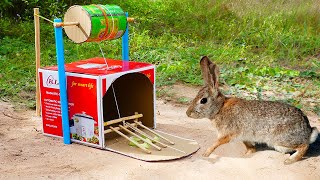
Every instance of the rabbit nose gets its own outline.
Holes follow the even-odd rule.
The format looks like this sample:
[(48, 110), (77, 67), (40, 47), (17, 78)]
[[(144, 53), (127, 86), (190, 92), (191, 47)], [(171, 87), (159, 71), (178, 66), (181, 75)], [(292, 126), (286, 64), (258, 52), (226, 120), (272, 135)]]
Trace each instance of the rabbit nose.
[(186, 114), (188, 116), (190, 116), (190, 113), (187, 109)]
[(196, 112), (193, 111), (195, 110), (190, 109), (192, 110), (187, 110), (186, 115), (191, 118), (195, 118)]
[(191, 115), (191, 110), (189, 108), (186, 112), (186, 114), (189, 118)]

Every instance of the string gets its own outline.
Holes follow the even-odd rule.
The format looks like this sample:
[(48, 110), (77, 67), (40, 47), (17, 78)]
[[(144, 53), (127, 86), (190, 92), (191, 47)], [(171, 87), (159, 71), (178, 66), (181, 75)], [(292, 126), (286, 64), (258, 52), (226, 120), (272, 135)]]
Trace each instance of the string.
[[(37, 16), (53, 24), (55, 23), (51, 20), (38, 14), (34, 14), (34, 16)], [(64, 28), (63, 26), (62, 28)], [(80, 27), (80, 26), (79, 25), (79, 27)], [(85, 35), (86, 35), (86, 34), (85, 33)]]
[(104, 59), (106, 66), (107, 64), (107, 70), (109, 68), (106, 58), (105, 59), (104, 53), (102, 49), (100, 44), (101, 42), (98, 43), (100, 50), (100, 51)]
[[(117, 99), (114, 88), (113, 83), (112, 83), (111, 87), (112, 89), (115, 102), (117, 110), (118, 116), (120, 119), (121, 117), (120, 112)], [(98, 43), (98, 44), (102, 55), (107, 66), (108, 69), (108, 64), (106, 59), (104, 55), (104, 53), (100, 45), (101, 41)], [(109, 12), (111, 14), (113, 25), (111, 33), (112, 32), (113, 32), (114, 27), (114, 23), (112, 14)], [(110, 36), (112, 34), (110, 33), (108, 37), (106, 38), (107, 40)], [(107, 7), (106, 9), (109, 11)]]
[(52, 23), (53, 24), (55, 23), (51, 20), (42, 16), (38, 14), (34, 14), (34, 16), (37, 16), (47, 21)]
[[(120, 112), (116, 96), (114, 89), (113, 83), (111, 86), (112, 88), (115, 101), (118, 115), (119, 119), (120, 117), (121, 119)], [(100, 51), (104, 59), (105, 63), (107, 66), (108, 69), (109, 67), (103, 51), (100, 44), (101, 42), (98, 43), (100, 50)], [(55, 23), (51, 20), (38, 14), (34, 14), (34, 16), (37, 16), (53, 24)], [(112, 25), (113, 23), (112, 30), (111, 32), (113, 32), (114, 30), (114, 19), (112, 13), (111, 14), (108, 8), (106, 8), (110, 14), (112, 19)], [(111, 35), (113, 33), (110, 33), (108, 37), (107, 36), (107, 40)]]
[(118, 104), (117, 99), (115, 93), (113, 84), (111, 85), (112, 87), (113, 93), (115, 101), (118, 114), (118, 117), (121, 118)]

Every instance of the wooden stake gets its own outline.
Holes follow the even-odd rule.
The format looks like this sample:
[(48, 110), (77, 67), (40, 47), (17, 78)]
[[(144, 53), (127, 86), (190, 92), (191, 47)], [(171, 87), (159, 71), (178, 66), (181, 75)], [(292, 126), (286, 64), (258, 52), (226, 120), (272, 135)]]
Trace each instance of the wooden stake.
[(111, 126), (110, 125), (110, 129), (111, 129), (117, 133), (121, 136), (125, 138), (134, 144), (145, 152), (149, 154), (151, 154), (151, 151), (148, 150), (142, 146), (138, 143), (134, 141), (127, 136), (121, 132), (117, 130)]
[(39, 13), (39, 8), (34, 8), (34, 18), (35, 36), (35, 45), (36, 63), (36, 116), (40, 116), (40, 111), (41, 113), (40, 106), (40, 96), (39, 81), (39, 77), (38, 70), (40, 67), (40, 25), (39, 16), (37, 16)]
[(156, 145), (151, 142), (149, 142), (153, 140), (148, 141), (145, 139), (141, 137), (133, 132), (132, 132), (125, 127), (121, 125), (118, 126), (130, 134), (138, 138), (148, 144), (152, 146), (158, 150), (160, 151), (162, 149), (160, 147)]
[(159, 137), (168, 142), (172, 145), (176, 144), (175, 143), (171, 141), (159, 134), (149, 128), (145, 126), (140, 122), (135, 120), (134, 122), (138, 125), (142, 127), (152, 133)]

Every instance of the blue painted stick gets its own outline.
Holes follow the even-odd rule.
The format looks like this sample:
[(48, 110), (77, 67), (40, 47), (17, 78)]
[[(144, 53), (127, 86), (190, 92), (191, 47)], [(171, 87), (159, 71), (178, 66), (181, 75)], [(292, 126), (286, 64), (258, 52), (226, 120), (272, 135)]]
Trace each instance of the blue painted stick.
[[(127, 61), (129, 61), (129, 27), (128, 29), (129, 23), (127, 23), (126, 31), (125, 32), (123, 36), (122, 37), (122, 60)], [(125, 14), (128, 19), (128, 12), (125, 13)]]
[[(57, 56), (58, 72), (59, 78), (60, 96), (61, 110), (62, 120), (63, 140), (65, 144), (71, 144), (70, 133), (69, 121), (68, 116), (68, 103), (67, 99), (66, 80), (66, 76), (64, 64), (64, 51), (63, 36), (62, 27), (55, 27), (54, 29), (55, 33), (56, 51)], [(56, 23), (62, 22), (60, 18), (58, 18), (53, 20)]]

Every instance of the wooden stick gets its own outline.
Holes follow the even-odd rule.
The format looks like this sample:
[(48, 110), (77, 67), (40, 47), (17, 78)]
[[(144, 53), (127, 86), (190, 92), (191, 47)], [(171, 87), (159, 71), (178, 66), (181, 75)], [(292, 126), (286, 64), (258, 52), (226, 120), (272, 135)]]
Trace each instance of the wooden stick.
[(78, 26), (81, 24), (78, 22), (63, 22), (59, 23), (54, 23), (55, 28), (56, 27), (69, 26)]
[[(104, 134), (110, 133), (114, 131), (110, 129), (108, 129), (104, 131)], [(118, 127), (113, 127), (117, 130), (120, 130), (122, 128)], [(131, 123), (132, 126), (138, 126), (134, 123)], [(125, 127), (127, 127), (126, 125)]]
[[(108, 130), (104, 130), (104, 134), (107, 134), (113, 132), (111, 129), (106, 129)], [(132, 126), (136, 126), (138, 124), (134, 123), (131, 123)], [(113, 127), (117, 130), (120, 130), (120, 127)], [(127, 127), (127, 126), (126, 125), (126, 127)]]
[(157, 143), (158, 143), (162, 146), (166, 148), (167, 147), (169, 147), (167, 145), (157, 140), (155, 140), (147, 134), (142, 131), (139, 129), (135, 127), (128, 123), (125, 123), (127, 126), (134, 130), (142, 135), (143, 135), (152, 140), (156, 142)]
[[(152, 137), (151, 137), (147, 134), (135, 127), (128, 123), (124, 123), (127, 125), (132, 129), (136, 131), (150, 139), (152, 139)], [(164, 147), (170, 148), (179, 152), (184, 153), (182, 154), (187, 154), (186, 152), (176, 148), (172, 147), (161, 142), (153, 139), (153, 141), (154, 141), (160, 144)]]
[(128, 17), (127, 20), (127, 22), (131, 23), (135, 21), (135, 19), (131, 17)]
[(134, 141), (127, 136), (121, 132), (117, 130), (111, 126), (110, 125), (110, 129), (111, 129), (117, 133), (131, 142), (141, 149), (145, 152), (149, 154), (151, 154), (151, 151), (148, 150), (142, 146), (138, 143)]
[[(161, 142), (157, 140), (153, 139), (154, 142), (155, 140), (155, 142), (160, 144), (164, 147), (166, 147), (172, 149), (176, 151), (178, 151), (184, 154), (188, 154), (187, 153), (181, 150), (168, 145), (164, 144)], [(139, 129), (135, 127), (130, 124), (126, 123), (130, 128), (136, 131), (150, 139), (152, 139), (152, 137), (150, 137), (150, 136)]]
[(134, 115), (121, 118), (105, 122), (104, 121), (104, 126), (110, 125), (124, 121), (128, 120), (135, 119), (143, 117), (143, 114), (136, 114), (138, 115)]
[(158, 150), (160, 151), (162, 149), (160, 147), (156, 145), (151, 142), (150, 141), (152, 140), (148, 141), (145, 139), (141, 137), (133, 132), (132, 132), (125, 127), (121, 125), (118, 126), (130, 134), (138, 138), (148, 144), (152, 146)]
[(176, 144), (175, 143), (169, 140), (158, 133), (157, 133), (149, 128), (145, 126), (140, 122), (135, 120), (134, 122), (138, 125), (142, 127), (152, 133), (159, 137), (168, 142), (172, 145)]
[(83, 27), (82, 28), (81, 24), (79, 24), (78, 27), (81, 31), (86, 37), (88, 40), (89, 36), (85, 31)]
[(36, 64), (36, 116), (40, 116), (41, 111), (40, 108), (40, 96), (39, 81), (39, 77), (38, 70), (40, 67), (40, 25), (39, 16), (37, 16), (39, 13), (39, 8), (34, 8), (34, 14), (38, 14), (36, 15), (34, 15), (34, 19), (35, 35), (35, 46)]

